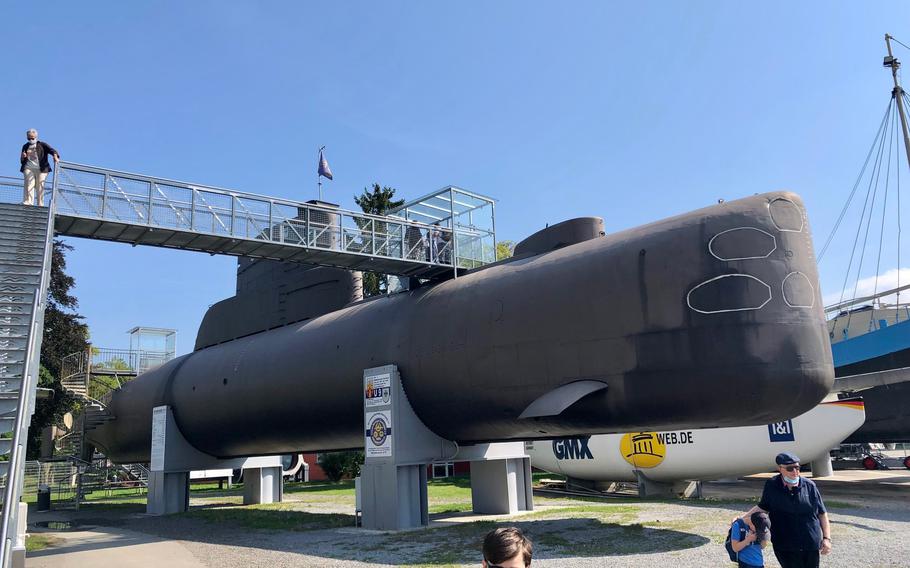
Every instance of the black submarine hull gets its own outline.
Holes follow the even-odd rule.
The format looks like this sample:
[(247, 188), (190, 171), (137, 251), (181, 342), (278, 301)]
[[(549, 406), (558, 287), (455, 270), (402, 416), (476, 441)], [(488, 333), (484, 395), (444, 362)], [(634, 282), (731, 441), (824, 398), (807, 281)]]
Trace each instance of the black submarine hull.
[[(149, 461), (152, 407), (169, 404), (185, 438), (200, 451), (222, 457), (352, 448), (363, 446), (362, 370), (390, 363), (398, 365), (408, 399), (423, 422), (437, 434), (463, 444), (642, 430), (760, 425), (799, 415), (816, 405), (832, 387), (834, 375), (809, 228), (801, 201), (792, 193), (770, 193), (721, 204), (633, 229), (498, 263), (441, 283), (354, 304), (310, 320), (202, 349), (147, 373), (114, 392), (109, 409), (116, 418), (87, 434), (115, 462)], [(530, 406), (582, 381), (606, 385), (553, 412), (521, 417)]]

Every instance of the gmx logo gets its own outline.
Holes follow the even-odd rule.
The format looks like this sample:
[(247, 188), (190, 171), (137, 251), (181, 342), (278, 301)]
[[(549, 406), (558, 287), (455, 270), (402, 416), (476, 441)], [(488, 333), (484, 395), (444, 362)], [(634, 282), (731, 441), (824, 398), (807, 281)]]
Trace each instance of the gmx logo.
[(566, 438), (553, 440), (552, 446), (555, 457), (559, 460), (570, 459), (593, 459), (593, 456), (588, 446), (590, 436), (578, 438)]
[(778, 442), (795, 441), (794, 431), (793, 429), (792, 420), (787, 420), (787, 421), (768, 424), (769, 436), (771, 442)]

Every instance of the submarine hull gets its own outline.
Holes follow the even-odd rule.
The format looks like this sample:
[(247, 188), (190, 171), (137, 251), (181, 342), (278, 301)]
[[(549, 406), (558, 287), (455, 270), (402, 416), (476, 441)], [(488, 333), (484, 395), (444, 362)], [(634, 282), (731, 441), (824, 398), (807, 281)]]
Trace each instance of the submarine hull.
[[(528, 443), (526, 450), (534, 467), (579, 480), (603, 482), (612, 481), (638, 481), (639, 473), (652, 481), (671, 483), (686, 480), (712, 480), (735, 477), (766, 471), (774, 465), (776, 455), (784, 451), (793, 452), (807, 463), (825, 455), (863, 424), (865, 414), (862, 398), (822, 403), (809, 411), (788, 421), (769, 425), (729, 428), (684, 430), (667, 432), (637, 432), (576, 438), (558, 439), (551, 442)], [(736, 447), (750, 448), (748, 452), (727, 452), (722, 459), (716, 459), (719, 450)]]
[[(397, 364), (409, 402), (431, 431), (462, 444), (643, 430), (741, 426), (770, 423), (803, 413), (816, 405), (831, 388), (834, 376), (807, 219), (799, 197), (790, 193), (771, 193), (733, 201), (625, 231), (491, 265), (445, 282), (361, 302), (310, 320), (201, 349), (147, 373), (114, 392), (110, 408), (116, 418), (87, 434), (115, 462), (149, 461), (152, 407), (169, 404), (183, 436), (200, 451), (223, 457), (353, 448), (363, 446), (362, 376), (364, 368)], [(597, 385), (572, 400), (572, 384)]]

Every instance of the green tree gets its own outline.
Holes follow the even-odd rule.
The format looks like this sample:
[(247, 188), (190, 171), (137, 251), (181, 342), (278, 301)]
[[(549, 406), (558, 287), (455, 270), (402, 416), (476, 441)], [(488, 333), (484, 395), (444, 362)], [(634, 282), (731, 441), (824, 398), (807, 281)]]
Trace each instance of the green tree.
[(338, 452), (327, 452), (318, 455), (318, 462), (320, 466), (326, 474), (330, 481), (337, 482), (345, 478), (351, 479), (356, 477), (360, 474), (360, 470), (364, 460), (364, 452), (360, 451), (342, 451)]
[(43, 428), (60, 422), (65, 414), (73, 409), (76, 402), (63, 388), (60, 382), (60, 364), (63, 357), (72, 353), (86, 351), (88, 344), (88, 326), (81, 321), (85, 319), (74, 310), (78, 307), (78, 301), (71, 291), (75, 283), (74, 279), (65, 272), (66, 264), (65, 253), (73, 248), (59, 240), (53, 242), (51, 277), (48, 290), (48, 301), (44, 318), (44, 330), (41, 349), (41, 367), (38, 380), (38, 387), (53, 390), (53, 396), (36, 400), (35, 411), (30, 424), (28, 438), (28, 459), (34, 459), (38, 456), (40, 435)]
[(63, 357), (72, 353), (85, 351), (88, 346), (88, 327), (83, 322), (84, 317), (75, 312), (79, 301), (70, 293), (76, 281), (65, 272), (66, 266), (66, 252), (73, 248), (59, 240), (55, 240), (53, 246), (51, 276), (48, 293), (48, 302), (44, 318), (44, 331), (41, 352), (41, 362), (55, 378), (59, 380), (60, 364)]
[[(390, 211), (404, 204), (404, 199), (394, 199), (396, 189), (386, 186), (382, 186), (378, 183), (373, 183), (371, 187), (365, 187), (362, 194), (354, 197), (354, 201), (366, 214), (385, 215)], [(385, 293), (388, 286), (388, 280), (387, 275), (371, 272), (363, 272), (363, 288), (364, 296), (367, 297)], [(377, 232), (385, 232), (385, 226), (377, 226)]]
[(514, 253), (515, 243), (512, 241), (507, 240), (505, 241), (498, 241), (496, 244), (496, 259), (497, 261), (512, 257)]

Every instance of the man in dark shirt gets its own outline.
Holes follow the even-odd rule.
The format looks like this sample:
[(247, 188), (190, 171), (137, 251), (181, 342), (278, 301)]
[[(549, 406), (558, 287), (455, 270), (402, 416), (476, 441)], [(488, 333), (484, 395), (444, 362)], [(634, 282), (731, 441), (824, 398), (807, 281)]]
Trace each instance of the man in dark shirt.
[(37, 204), (43, 207), (44, 185), (47, 175), (51, 170), (48, 159), (49, 155), (53, 157), (55, 164), (59, 162), (59, 154), (55, 149), (45, 142), (38, 140), (38, 132), (34, 129), (28, 129), (27, 134), (27, 142), (22, 147), (20, 157), (20, 171), (24, 176), (23, 205), (34, 205), (37, 195)]
[(777, 455), (778, 474), (767, 480), (758, 506), (752, 508), (746, 515), (759, 511), (768, 512), (773, 528), (771, 537), (774, 553), (782, 568), (818, 568), (821, 554), (827, 554), (831, 551), (830, 525), (824, 503), (814, 482), (800, 476), (799, 458), (791, 453), (785, 452)]

